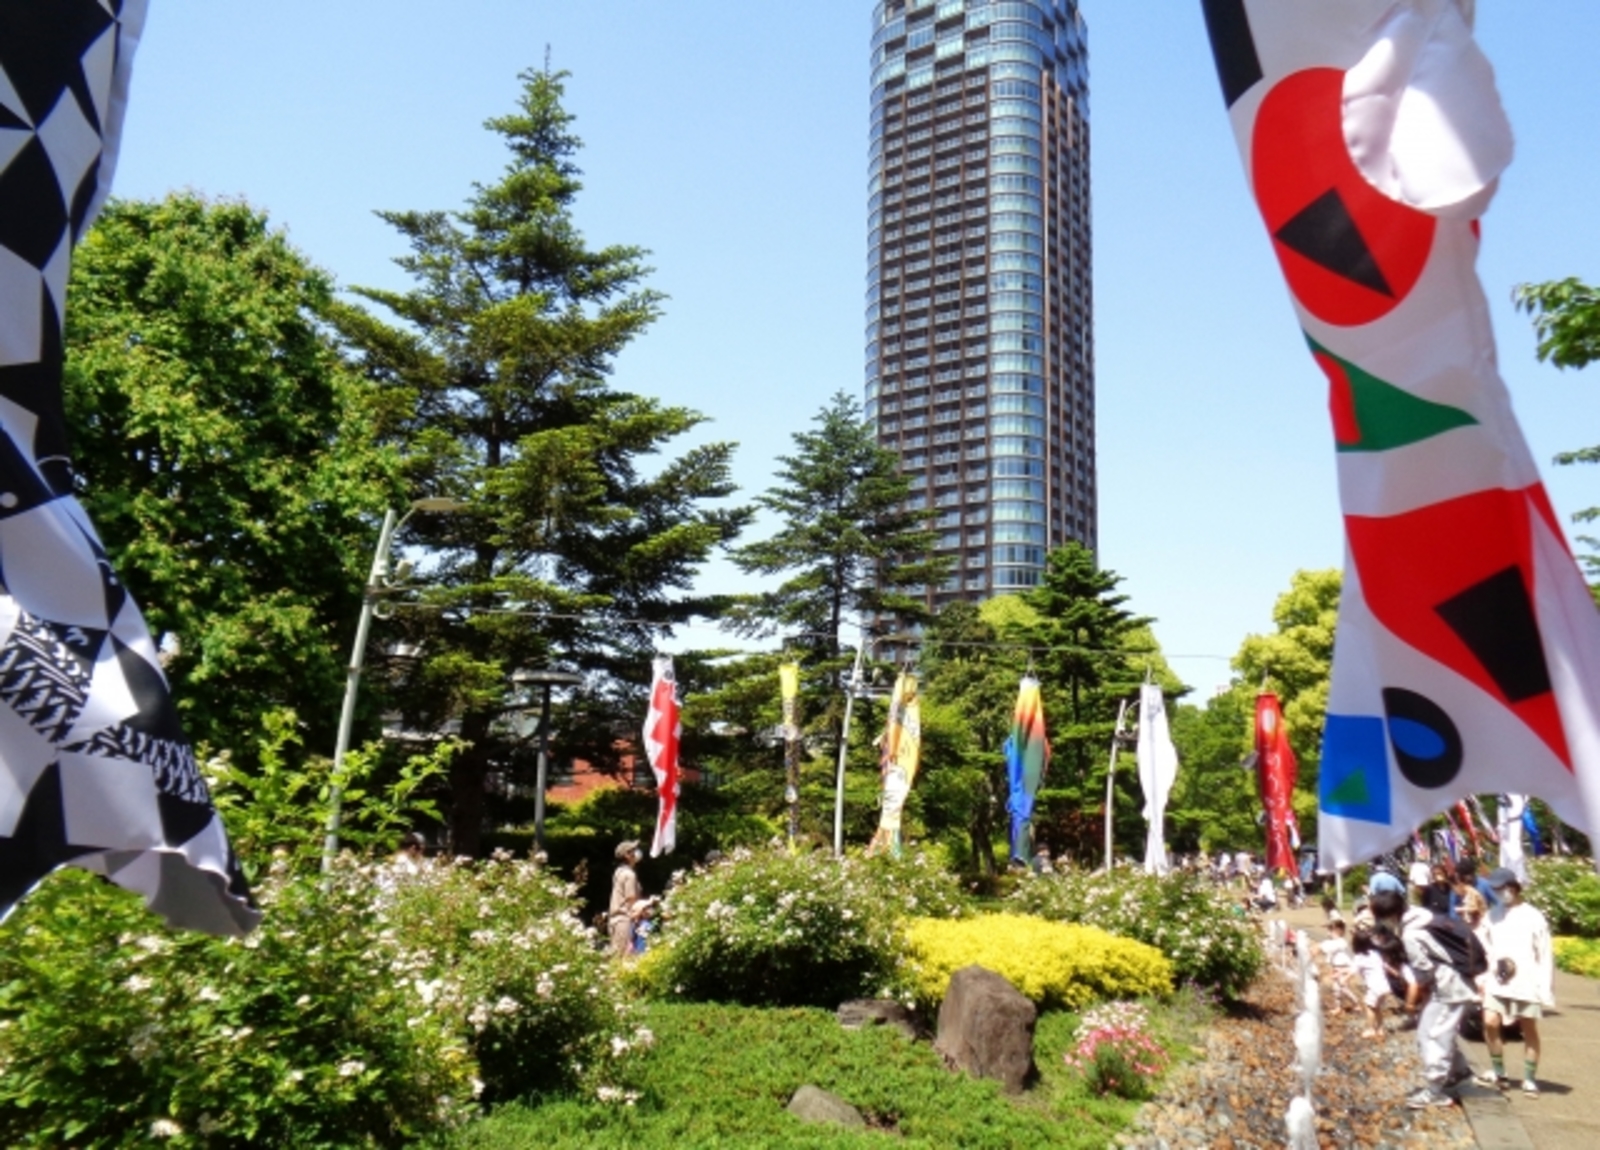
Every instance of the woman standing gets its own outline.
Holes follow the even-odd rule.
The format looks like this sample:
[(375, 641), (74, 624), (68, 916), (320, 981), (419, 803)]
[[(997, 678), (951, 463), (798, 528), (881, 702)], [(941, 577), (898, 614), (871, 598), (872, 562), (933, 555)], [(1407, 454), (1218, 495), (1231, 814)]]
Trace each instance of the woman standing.
[(1484, 931), (1489, 968), (1484, 999), (1484, 1036), (1493, 1069), (1479, 1076), (1484, 1083), (1504, 1088), (1512, 1082), (1505, 1072), (1502, 1027), (1507, 1019), (1519, 1019), (1525, 1048), (1522, 1092), (1529, 1097), (1537, 1097), (1536, 1071), (1541, 1049), (1538, 1023), (1544, 1009), (1553, 1006), (1553, 950), (1547, 920), (1540, 910), (1523, 901), (1521, 885), (1511, 870), (1499, 867), (1488, 876), (1488, 882), (1500, 903), (1490, 910)]

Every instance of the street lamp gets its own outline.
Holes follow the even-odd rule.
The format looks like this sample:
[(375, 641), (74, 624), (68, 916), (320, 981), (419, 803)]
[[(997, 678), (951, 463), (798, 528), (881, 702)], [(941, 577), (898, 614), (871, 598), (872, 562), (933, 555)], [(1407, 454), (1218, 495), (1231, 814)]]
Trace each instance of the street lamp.
[(329, 794), (330, 803), (322, 860), (323, 874), (329, 873), (338, 848), (342, 799), (342, 766), (350, 742), (359, 683), (370, 626), (378, 604), (393, 588), (389, 570), (389, 553), (398, 530), (417, 512), (447, 514), (466, 510), (469, 504), (447, 497), (428, 497), (412, 501), (403, 515), (398, 517), (392, 508), (386, 510), (369, 576), (364, 588), (362, 604), (347, 679), (336, 743)]
[(512, 675), (512, 682), (519, 687), (542, 686), (542, 698), (537, 761), (535, 821), (535, 851), (544, 850), (544, 826), (545, 820), (551, 693), (553, 686), (576, 685), (583, 682), (583, 676), (574, 673), (548, 669), (534, 670), (519, 670)]

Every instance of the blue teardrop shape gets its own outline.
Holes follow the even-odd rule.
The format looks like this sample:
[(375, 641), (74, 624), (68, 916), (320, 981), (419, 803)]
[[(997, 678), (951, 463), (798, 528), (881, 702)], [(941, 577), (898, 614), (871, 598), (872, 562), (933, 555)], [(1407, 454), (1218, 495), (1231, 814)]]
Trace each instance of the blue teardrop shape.
[(1390, 737), (1399, 752), (1421, 760), (1434, 760), (1445, 754), (1447, 743), (1443, 736), (1435, 730), (1414, 720), (1390, 716), (1389, 721)]

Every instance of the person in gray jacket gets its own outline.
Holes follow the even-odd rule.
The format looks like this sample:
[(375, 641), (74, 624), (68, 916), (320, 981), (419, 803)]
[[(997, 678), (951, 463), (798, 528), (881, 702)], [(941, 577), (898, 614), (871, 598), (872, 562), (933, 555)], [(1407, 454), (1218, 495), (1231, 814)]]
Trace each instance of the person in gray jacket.
[(1381, 890), (1371, 896), (1370, 909), (1379, 924), (1388, 926), (1404, 943), (1408, 963), (1418, 980), (1409, 990), (1406, 1009), (1418, 1015), (1417, 1038), (1426, 1084), (1407, 1098), (1407, 1106), (1414, 1109), (1453, 1105), (1454, 1100), (1445, 1090), (1472, 1077), (1473, 1070), (1455, 1041), (1467, 1006), (1478, 998), (1475, 988), (1454, 969), (1445, 950), (1426, 929), (1434, 916), (1423, 907), (1409, 907), (1403, 895)]

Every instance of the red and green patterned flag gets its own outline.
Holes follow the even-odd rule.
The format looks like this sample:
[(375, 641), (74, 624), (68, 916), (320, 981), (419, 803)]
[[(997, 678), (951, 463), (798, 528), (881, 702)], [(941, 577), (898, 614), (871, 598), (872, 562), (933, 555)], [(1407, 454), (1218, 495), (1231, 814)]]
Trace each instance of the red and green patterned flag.
[(1250, 183), (1314, 358), (1327, 378), (1347, 542), (1347, 556), (1319, 773), (1319, 845), (1331, 865), (1351, 864), (1403, 842), (1415, 826), (1472, 793), (1529, 792), (1545, 799), (1565, 821), (1591, 831), (1600, 829), (1600, 618), (1576, 567), (1498, 375), (1489, 314), (1475, 268), (1482, 215), (1511, 156), (1512, 140), (1489, 63), (1473, 39), (1469, 0), (1202, 0), (1223, 91)]

